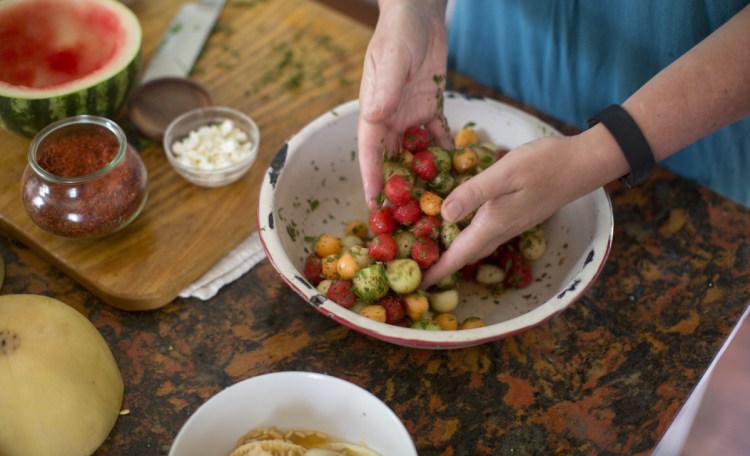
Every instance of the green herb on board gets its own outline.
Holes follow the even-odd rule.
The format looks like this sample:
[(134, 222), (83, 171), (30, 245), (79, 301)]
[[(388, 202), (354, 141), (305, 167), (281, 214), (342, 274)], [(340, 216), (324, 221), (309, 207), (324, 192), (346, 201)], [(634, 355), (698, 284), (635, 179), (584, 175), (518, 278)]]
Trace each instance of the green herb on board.
[(301, 70), (294, 74), (285, 81), (284, 86), (289, 89), (297, 89), (301, 87), (304, 76), (304, 71)]
[(223, 33), (229, 35), (233, 34), (234, 32), (234, 28), (229, 24), (225, 22), (217, 22), (214, 26), (212, 30), (212, 33)]
[(267, 0), (237, 0), (231, 5), (235, 7), (251, 8)]
[[(247, 93), (251, 95), (261, 92), (268, 86), (276, 85), (280, 88), (290, 91), (297, 91), (306, 86), (321, 86), (325, 84), (327, 76), (331, 75), (331, 69), (337, 67), (346, 57), (346, 48), (336, 43), (332, 35), (322, 34), (315, 30), (314, 23), (309, 23), (285, 35), (289, 38), (270, 46), (270, 55), (267, 60), (271, 62), (261, 74), (259, 80), (251, 82), (251, 88)], [(339, 72), (336, 76), (340, 85), (346, 87), (354, 82)], [(313, 48), (318, 48), (316, 53)]]

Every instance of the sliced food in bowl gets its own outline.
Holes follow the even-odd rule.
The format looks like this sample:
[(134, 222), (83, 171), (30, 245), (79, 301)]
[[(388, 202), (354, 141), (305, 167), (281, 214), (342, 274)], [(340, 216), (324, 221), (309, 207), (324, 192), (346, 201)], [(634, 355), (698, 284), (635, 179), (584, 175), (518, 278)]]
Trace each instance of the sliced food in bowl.
[[(507, 151), (537, 138), (559, 134), (554, 128), (529, 114), (495, 100), (446, 93), (445, 114), (455, 136), (467, 125), (473, 125), (472, 133), (465, 132), (463, 152), (430, 150), (431, 158), (420, 152), (410, 154), (421, 161), (416, 168), (392, 159), (383, 164), (386, 184), (393, 175), (404, 174), (384, 189), (391, 201), (389, 214), (378, 214), (374, 220), (365, 203), (357, 154), (358, 102), (354, 101), (341, 105), (317, 118), (281, 146), (261, 186), (258, 214), (259, 233), (269, 259), (289, 286), (323, 314), (363, 334), (401, 345), (435, 349), (471, 346), (513, 335), (545, 322), (576, 302), (596, 279), (608, 256), (614, 224), (610, 200), (603, 187), (566, 205), (515, 243), (524, 263), (532, 263), (532, 269), (508, 270), (508, 252), (495, 252), (493, 261), (465, 271), (474, 278), (454, 285), (460, 299), (449, 315), (441, 318), (447, 328), (452, 328), (455, 320), (466, 323), (463, 330), (446, 330), (431, 320), (414, 326), (383, 323), (383, 313), (370, 306), (391, 293), (375, 286), (365, 288), (378, 296), (356, 296), (355, 303), (337, 304), (347, 287), (336, 286), (336, 299), (331, 299), (323, 281), (340, 281), (341, 272), (351, 275), (351, 270), (332, 266), (336, 257), (313, 259), (315, 240), (323, 234), (338, 237), (340, 251), (357, 258), (363, 250), (374, 260), (371, 278), (379, 278), (394, 254), (393, 242), (382, 239), (371, 252), (372, 239), (385, 232), (396, 240), (395, 259), (406, 258), (412, 236), (430, 238), (430, 229), (437, 229), (431, 243), (423, 241), (417, 249), (417, 261), (422, 271), (436, 260), (434, 244), (443, 250), (460, 227), (443, 228), (439, 220), (419, 219), (439, 216), (440, 199), (469, 169), (486, 167), (503, 158)], [(347, 226), (361, 226), (364, 220), (369, 231), (358, 246)], [(417, 209), (405, 206), (421, 185), (427, 198)], [(324, 269), (339, 273), (339, 277), (310, 277)], [(453, 168), (449, 178), (438, 171)], [(346, 257), (344, 265), (352, 266), (351, 258)], [(413, 185), (405, 196), (404, 186)], [(428, 308), (436, 318), (440, 312)], [(366, 309), (366, 316), (356, 310)]]

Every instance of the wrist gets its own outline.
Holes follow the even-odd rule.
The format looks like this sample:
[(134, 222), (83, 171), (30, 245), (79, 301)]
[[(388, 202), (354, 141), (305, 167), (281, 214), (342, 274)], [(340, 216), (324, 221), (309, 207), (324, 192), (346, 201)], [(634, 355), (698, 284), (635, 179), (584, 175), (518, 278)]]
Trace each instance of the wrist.
[(599, 124), (604, 125), (617, 144), (622, 155), (628, 164), (629, 172), (620, 178), (620, 182), (628, 188), (635, 187), (649, 178), (653, 173), (655, 165), (655, 159), (649, 143), (638, 124), (626, 109), (614, 103), (588, 120), (591, 127)]
[(574, 137), (576, 141), (575, 148), (579, 153), (575, 154), (581, 159), (578, 169), (583, 170), (583, 174), (591, 179), (590, 188), (598, 188), (618, 179), (630, 172), (630, 167), (617, 142), (605, 125), (600, 123)]

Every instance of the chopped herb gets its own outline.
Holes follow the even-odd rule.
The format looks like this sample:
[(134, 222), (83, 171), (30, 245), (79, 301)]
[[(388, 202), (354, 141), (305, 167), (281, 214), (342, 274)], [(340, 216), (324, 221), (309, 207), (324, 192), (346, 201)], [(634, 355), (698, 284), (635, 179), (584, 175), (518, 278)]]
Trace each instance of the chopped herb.
[(244, 7), (248, 8), (253, 7), (261, 3), (266, 0), (237, 0), (233, 5), (233, 6), (238, 7)]
[(214, 26), (212, 33), (215, 32), (219, 32), (224, 33), (228, 35), (234, 34), (234, 30), (230, 24), (222, 22), (217, 22)]
[(304, 71), (300, 70), (285, 81), (284, 86), (289, 89), (298, 89), (302, 85), (302, 81), (304, 76)]
[(293, 242), (295, 242), (299, 233), (297, 229), (296, 228), (296, 224), (295, 222), (291, 222), (286, 228), (288, 234)]

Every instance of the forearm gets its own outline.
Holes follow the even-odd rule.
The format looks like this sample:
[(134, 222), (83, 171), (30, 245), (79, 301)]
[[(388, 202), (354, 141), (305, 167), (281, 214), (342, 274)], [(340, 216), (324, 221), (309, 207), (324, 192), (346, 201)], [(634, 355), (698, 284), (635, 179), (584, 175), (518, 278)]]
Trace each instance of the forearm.
[(649, 142), (657, 160), (661, 160), (706, 135), (750, 114), (750, 6), (745, 8), (715, 32), (657, 75), (629, 98), (623, 105), (637, 121)]
[[(665, 158), (703, 137), (750, 114), (750, 7), (745, 7), (742, 11), (708, 37), (655, 76), (624, 102), (623, 106), (637, 122), (647, 139), (657, 161)], [(586, 148), (593, 144), (598, 146), (589, 152), (601, 173), (598, 177), (598, 184), (606, 183), (628, 173), (630, 168), (618, 147), (603, 125), (598, 125), (581, 135), (582, 147)]]

